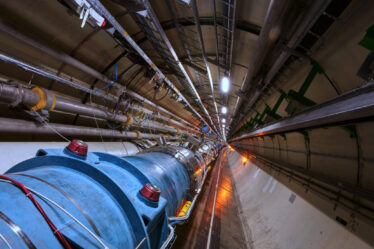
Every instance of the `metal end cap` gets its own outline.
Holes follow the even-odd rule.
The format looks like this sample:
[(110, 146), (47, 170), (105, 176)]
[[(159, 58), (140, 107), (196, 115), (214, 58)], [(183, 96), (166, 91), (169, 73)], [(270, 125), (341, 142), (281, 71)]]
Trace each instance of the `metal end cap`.
[(75, 139), (71, 141), (67, 147), (68, 150), (73, 153), (80, 156), (87, 156), (88, 149), (88, 145), (84, 142), (81, 140), (75, 140)]
[(156, 186), (152, 184), (148, 183), (146, 184), (145, 184), (143, 188), (140, 190), (140, 194), (146, 198), (146, 199), (154, 202), (158, 202), (160, 195), (161, 192), (160, 189)]

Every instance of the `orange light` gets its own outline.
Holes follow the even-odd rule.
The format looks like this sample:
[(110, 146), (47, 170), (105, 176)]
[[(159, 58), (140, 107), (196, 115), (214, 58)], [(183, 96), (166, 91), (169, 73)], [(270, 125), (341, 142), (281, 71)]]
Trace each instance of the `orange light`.
[(198, 169), (195, 173), (195, 175), (199, 175), (202, 171), (201, 167), (200, 169)]
[(232, 146), (229, 145), (228, 147), (231, 151), (235, 151)]
[(249, 160), (248, 159), (247, 157), (243, 157), (242, 160), (243, 163), (245, 163)]

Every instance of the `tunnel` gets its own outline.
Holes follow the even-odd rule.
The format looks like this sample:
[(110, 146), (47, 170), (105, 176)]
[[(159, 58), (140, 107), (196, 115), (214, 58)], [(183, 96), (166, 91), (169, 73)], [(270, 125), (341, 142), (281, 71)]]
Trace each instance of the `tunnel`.
[(290, 249), (369, 249), (374, 247), (374, 1), (367, 0), (0, 0), (0, 249)]

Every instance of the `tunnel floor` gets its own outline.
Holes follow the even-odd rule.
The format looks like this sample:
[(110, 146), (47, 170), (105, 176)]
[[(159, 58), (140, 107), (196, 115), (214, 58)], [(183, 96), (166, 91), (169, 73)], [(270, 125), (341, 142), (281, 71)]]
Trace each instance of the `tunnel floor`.
[(222, 166), (219, 182), (215, 209), (210, 248), (235, 248), (237, 249), (246, 248), (244, 236), (237, 206), (237, 201), (234, 194), (234, 188), (230, 169), (228, 165), (226, 149), (221, 154), (208, 176), (204, 187), (189, 221), (186, 223), (177, 227), (176, 232), (177, 237), (172, 248), (193, 249), (206, 248), (208, 237), (213, 204), (219, 167)]

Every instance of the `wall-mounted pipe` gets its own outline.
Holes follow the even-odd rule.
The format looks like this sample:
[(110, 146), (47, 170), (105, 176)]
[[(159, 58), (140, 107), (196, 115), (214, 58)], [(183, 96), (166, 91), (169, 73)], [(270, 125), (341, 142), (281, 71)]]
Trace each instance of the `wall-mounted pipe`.
[(14, 27), (2, 20), (0, 20), (0, 30), (17, 39), (22, 42), (39, 50), (58, 60), (63, 62), (88, 74), (101, 81), (105, 82), (109, 82), (120, 91), (122, 92), (124, 91), (136, 99), (146, 104), (156, 108), (161, 111), (173, 117), (189, 126), (195, 127), (191, 123), (163, 108), (157, 105), (149, 100), (130, 90), (125, 88), (116, 82), (114, 82), (108, 78), (108, 77), (65, 53), (57, 50), (42, 42), (35, 39), (24, 34), (19, 31)]
[(168, 123), (173, 124), (181, 128), (178, 128), (184, 130), (185, 130), (190, 133), (195, 134), (199, 133), (197, 130), (190, 127), (188, 127), (177, 121), (169, 117), (164, 116), (159, 114), (158, 112), (154, 112), (150, 110), (143, 107), (130, 106), (129, 109), (130, 109), (137, 112), (139, 111), (143, 111), (153, 119), (159, 120)]
[[(242, 84), (240, 91), (246, 93), (251, 88), (253, 89), (256, 84), (254, 77), (257, 75), (266, 57), (269, 52), (274, 46), (279, 37), (282, 30), (282, 24), (287, 16), (286, 14), (293, 0), (272, 0), (269, 7), (265, 18), (263, 27), (261, 29), (260, 35), (257, 42), (252, 56), (249, 65), (248, 70)], [(235, 117), (241, 106), (244, 100), (243, 98), (239, 96), (236, 103), (233, 115)]]
[[(0, 118), (0, 133), (9, 133), (43, 135), (47, 135), (56, 134), (56, 131), (61, 134), (65, 136), (80, 137), (88, 137), (97, 136), (114, 138), (131, 139), (156, 139), (161, 136), (157, 134), (153, 134), (141, 133), (137, 131), (124, 131), (122, 132), (115, 130), (99, 128), (70, 125), (51, 123), (45, 124), (41, 124), (30, 121), (21, 120), (5, 118)], [(178, 140), (179, 137), (172, 136), (169, 140)]]
[[(78, 83), (69, 79), (65, 75), (65, 77), (58, 76), (49, 68), (45, 66), (42, 67), (33, 65), (19, 59), (14, 58), (3, 53), (0, 53), (0, 60), (10, 63), (14, 64), (24, 69), (35, 73), (43, 76), (57, 81), (67, 85), (71, 87), (104, 99), (108, 101), (113, 103), (117, 103), (117, 99), (111, 95), (105, 95), (101, 94), (102, 90), (100, 91), (95, 91), (85, 87), (81, 82)], [(137, 97), (135, 98), (142, 102), (156, 108), (158, 110), (179, 120), (180, 118), (174, 114), (161, 107), (154, 104), (136, 93), (134, 93)], [(193, 128), (196, 129), (198, 128)]]
[[(14, 165), (19, 163), (30, 158), (34, 157), (36, 153), (39, 149), (55, 149), (62, 148), (66, 146), (66, 142), (23, 142), (0, 142), (0, 160), (1, 161), (0, 168), (0, 174), (2, 174)], [(134, 155), (142, 150), (134, 143), (128, 142), (87, 142), (90, 150), (98, 152), (104, 152), (113, 154), (113, 155), (121, 157)]]
[[(59, 96), (55, 96), (55, 105), (54, 110), (68, 113), (77, 114), (100, 119), (110, 120), (123, 123), (130, 123), (131, 116), (119, 115), (115, 115), (111, 112), (105, 111), (99, 108), (88, 105), (85, 105), (75, 101)], [(23, 88), (5, 84), (0, 82), (0, 101), (5, 101), (11, 103), (18, 101), (23, 104), (30, 107), (34, 106), (38, 104), (41, 98), (39, 93), (30, 89)], [(144, 124), (134, 124), (130, 125), (138, 128), (151, 129), (164, 132), (176, 133), (180, 132), (179, 130), (173, 127), (153, 121), (149, 120)], [(49, 92), (48, 90), (44, 90), (42, 91)], [(184, 135), (186, 133), (181, 131)]]
[[(257, 101), (261, 95), (271, 82), (280, 69), (284, 64), (291, 54), (292, 49), (295, 49), (296, 47), (305, 36), (306, 34), (322, 13), (327, 7), (330, 4), (331, 0), (328, 1), (324, 0), (317, 1), (313, 1), (312, 5), (308, 8), (308, 12), (303, 16), (303, 19), (297, 29), (289, 40), (286, 45), (287, 49), (284, 49), (269, 70), (264, 78), (264, 85), (261, 89), (257, 89), (246, 106), (243, 118), (247, 115), (248, 112)], [(240, 123), (240, 120), (237, 121)]]
[(105, 7), (99, 0), (87, 0), (97, 12), (103, 16), (114, 28), (139, 54), (159, 76), (160, 78), (164, 80), (167, 85), (177, 94), (196, 116), (208, 126), (210, 126), (202, 117), (199, 112), (194, 109), (189, 102), (170, 80), (166, 77), (150, 58), (148, 56), (130, 36), (128, 33), (119, 23), (114, 17)]
[(348, 124), (361, 119), (374, 117), (374, 81), (364, 86), (346, 93), (320, 104), (316, 105), (301, 112), (291, 117), (280, 120), (229, 141), (229, 143), (249, 138), (266, 135), (289, 132), (297, 130), (303, 130), (318, 127), (324, 127), (336, 124)]

